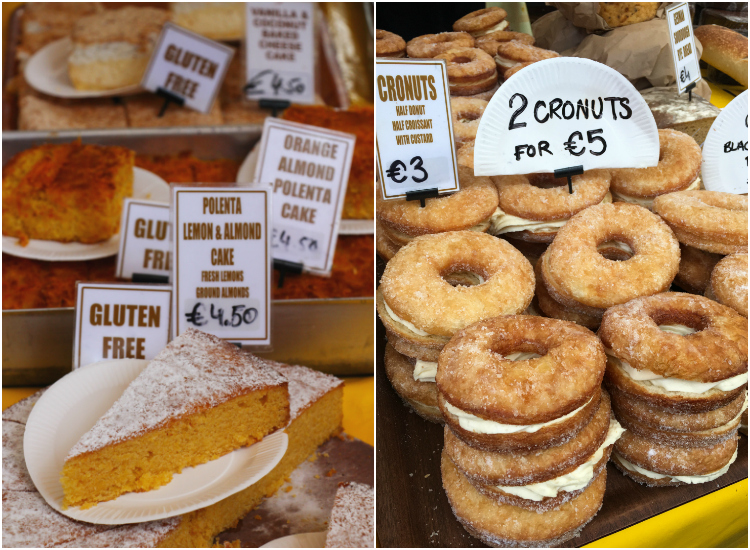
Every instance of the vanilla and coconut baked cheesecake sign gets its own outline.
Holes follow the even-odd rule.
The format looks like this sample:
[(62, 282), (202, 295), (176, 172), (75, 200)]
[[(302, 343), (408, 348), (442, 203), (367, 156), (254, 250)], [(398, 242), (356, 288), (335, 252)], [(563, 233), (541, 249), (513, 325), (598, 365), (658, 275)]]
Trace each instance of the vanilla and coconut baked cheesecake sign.
[(305, 104), (313, 104), (315, 97), (315, 56), (313, 4), (308, 2), (280, 3), (266, 2), (246, 2), (246, 41), (247, 45), (246, 68), (247, 81), (245, 91), (247, 97), (252, 100), (273, 99)]
[(224, 339), (254, 346), (266, 346), (270, 344), (270, 228), (271, 204), (269, 192), (264, 189), (175, 187), (172, 192), (172, 226), (175, 233), (172, 281), (175, 292), (173, 311), (174, 336), (178, 336), (189, 328), (196, 328)]
[(338, 231), (356, 139), (354, 135), (268, 117), (265, 122), (254, 180), (259, 185), (267, 186), (274, 195), (271, 240), (271, 254), (274, 259), (302, 265), (304, 270), (319, 275), (330, 274), (337, 241)]
[(553, 58), (537, 62), (512, 75), (491, 99), (482, 116), (477, 133), (474, 151), (474, 172), (478, 176), (517, 175), (535, 173), (552, 173), (565, 174), (565, 169), (578, 168), (578, 173), (598, 168), (641, 168), (657, 166), (659, 159), (659, 138), (656, 123), (644, 99), (623, 75), (603, 64), (583, 58)]
[(703, 146), (701, 172), (704, 185), (707, 190), (740, 194), (746, 194), (748, 190), (748, 94), (746, 90), (730, 102), (718, 116), (710, 128)]
[(79, 283), (77, 285), (76, 317), (73, 365), (74, 369), (91, 363), (113, 359), (152, 359), (166, 346), (170, 338), (170, 315), (172, 307), (172, 290), (168, 287), (152, 285)]
[(205, 113), (210, 111), (223, 80), (234, 52), (231, 48), (171, 24), (167, 23), (163, 28), (157, 44), (141, 83), (142, 87), (150, 91), (160, 94), (189, 108)]
[(435, 59), (376, 59), (376, 96), (377, 108), (376, 129), (377, 169), (384, 199), (416, 199), (421, 196), (434, 196), (459, 190), (458, 166), (456, 159), (449, 94), (449, 87), (446, 61)]
[[(166, 277), (165, 283), (171, 274), (171, 245), (170, 208), (168, 204), (136, 199), (126, 199), (123, 206), (122, 219), (120, 225), (120, 246), (117, 259), (116, 276), (123, 279), (131, 279), (137, 276)], [(148, 280), (147, 282), (162, 282), (160, 281)]]

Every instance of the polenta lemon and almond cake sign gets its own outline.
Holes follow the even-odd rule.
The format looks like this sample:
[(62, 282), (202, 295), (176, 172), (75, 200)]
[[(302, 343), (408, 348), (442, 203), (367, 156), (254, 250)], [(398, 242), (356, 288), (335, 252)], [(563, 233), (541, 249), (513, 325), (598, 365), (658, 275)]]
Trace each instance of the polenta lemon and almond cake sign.
[(267, 188), (274, 194), (272, 219), (271, 250), (273, 259), (301, 265), (305, 271), (319, 275), (330, 275), (338, 235), (338, 231), (356, 139), (354, 135), (268, 117), (265, 121), (259, 156), (254, 179), (256, 184)]
[(255, 347), (270, 345), (270, 265), (270, 194), (267, 190), (230, 187), (188, 187), (174, 186), (172, 192), (172, 226), (175, 234), (172, 282), (175, 290), (173, 317), (174, 336), (180, 335), (188, 328), (195, 328), (227, 340)]

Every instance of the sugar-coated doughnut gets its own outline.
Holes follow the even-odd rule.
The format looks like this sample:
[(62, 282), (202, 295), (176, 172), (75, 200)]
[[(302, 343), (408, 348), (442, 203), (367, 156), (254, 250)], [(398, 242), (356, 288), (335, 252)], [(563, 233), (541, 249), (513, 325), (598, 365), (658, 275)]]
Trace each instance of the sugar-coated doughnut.
[(707, 287), (706, 296), (717, 301), (722, 304), (730, 307), (746, 318), (748, 314), (748, 292), (747, 288), (748, 276), (748, 254), (733, 254), (722, 259), (715, 265), (710, 278), (710, 283)]
[(711, 191), (681, 191), (657, 197), (653, 204), (654, 212), (661, 216), (674, 232), (680, 242), (706, 251), (721, 254), (747, 253), (748, 233), (748, 207), (747, 196)]
[(596, 514), (601, 506), (606, 485), (606, 467), (602, 471), (586, 489), (574, 499), (555, 509), (542, 514), (507, 504), (500, 504), (479, 492), (457, 468), (444, 450), (441, 459), (441, 470), (443, 486), (454, 514), (468, 532), (490, 546), (509, 547), (549, 547), (558, 546), (579, 535), (580, 531)]
[[(378, 312), (387, 330), (402, 333), (403, 329), (410, 330), (414, 337), (421, 336), (406, 326), (405, 321), (427, 335), (447, 339), (460, 329), (486, 318), (521, 312), (529, 305), (533, 296), (534, 278), (532, 267), (522, 254), (506, 242), (482, 233), (466, 231), (420, 236), (401, 249), (386, 265), (378, 292), (383, 297), (378, 302)], [(460, 286), (453, 287), (444, 277), (455, 272), (467, 272), (479, 275), (484, 282), (470, 287)]]
[(387, 343), (384, 359), (386, 374), (394, 389), (407, 405), (423, 418), (431, 422), (442, 423), (442, 416), (437, 404), (437, 389), (435, 383), (418, 381), (414, 379), (414, 368), (416, 360), (398, 353), (391, 345)]
[(453, 25), (453, 30), (468, 32), (475, 37), (479, 37), (497, 31), (502, 31), (508, 27), (508, 22), (506, 21), (507, 13), (503, 8), (497, 7), (490, 7), (471, 12), (458, 20)]
[[(678, 270), (680, 254), (677, 240), (667, 225), (657, 216), (642, 207), (626, 203), (592, 205), (571, 218), (558, 232), (542, 261), (542, 274), (547, 290), (555, 301), (582, 313), (595, 316), (608, 307), (624, 303), (636, 297), (656, 294), (668, 289)], [(597, 246), (606, 242), (623, 242), (634, 252), (628, 261), (614, 261), (604, 258)]]
[(458, 166), (460, 190), (452, 194), (426, 199), (424, 208), (420, 206), (419, 201), (393, 200), (383, 201), (380, 191), (376, 191), (376, 218), (390, 230), (390, 238), (397, 244), (402, 245), (418, 235), (464, 230), (485, 231), (489, 230), (489, 221), (498, 204), (497, 189), (489, 177), (473, 176), (473, 170), (463, 166)]
[(504, 176), (496, 176), (491, 178), (497, 187), (499, 200), (498, 211), (493, 215), (490, 231), (493, 235), (509, 234), (515, 238), (537, 242), (552, 242), (559, 229), (574, 215), (591, 206), (604, 202), (611, 202), (611, 197), (607, 195), (610, 183), (610, 174), (608, 170), (591, 170), (572, 178), (572, 195), (564, 178), (555, 179), (552, 174), (539, 174)]
[(474, 39), (470, 34), (463, 32), (443, 32), (445, 33), (423, 35), (410, 40), (406, 45), (406, 50), (409, 58), (432, 58), (451, 49), (461, 47), (473, 47), (475, 43)]
[(489, 102), (479, 99), (468, 98), (460, 97), (452, 97), (450, 100), (453, 126), (454, 140), (456, 147), (460, 148), (464, 144), (472, 142), (475, 140), (480, 120), (488, 103)]
[(406, 43), (403, 38), (393, 33), (380, 29), (376, 29), (376, 57), (381, 58), (402, 58), (406, 56)]
[(523, 62), (503, 71), (502, 76), (504, 80), (508, 80), (512, 76), (521, 70), (533, 64), (535, 62)]
[(680, 243), (680, 251), (681, 251), (679, 271), (675, 278), (674, 284), (689, 293), (704, 295), (710, 282), (711, 274), (715, 266), (722, 257), (721, 255), (711, 253)]
[(491, 56), (478, 48), (468, 47), (460, 47), (451, 49), (434, 57), (436, 59), (445, 59), (447, 63), (447, 71), (451, 96), (471, 96), (492, 90), (497, 87), (498, 77), (496, 66)]
[[(682, 447), (704, 447), (718, 444), (735, 435), (739, 426), (741, 418), (741, 412), (745, 407), (746, 392), (742, 392), (739, 397), (727, 405), (713, 411), (688, 415), (663, 411), (659, 414), (653, 414), (657, 409), (637, 400), (627, 398), (627, 394), (616, 392), (620, 398), (615, 398), (615, 415), (624, 428), (639, 436), (671, 445)], [(664, 429), (664, 425), (641, 422), (637, 416), (631, 413), (633, 409), (646, 409), (652, 412), (652, 417), (657, 417), (671, 427), (675, 424), (674, 416), (682, 420), (687, 416), (695, 416), (708, 419), (728, 416), (723, 423), (709, 428), (686, 431), (679, 431), (672, 429)], [(733, 408), (735, 413), (732, 417), (729, 413)]]
[(505, 71), (519, 64), (529, 62), (535, 62), (547, 59), (561, 57), (556, 52), (540, 48), (517, 41), (511, 41), (498, 44), (494, 59), (499, 70), (505, 79)]
[(658, 166), (646, 168), (624, 168), (612, 170), (611, 191), (615, 201), (630, 202), (651, 209), (655, 197), (669, 193), (690, 189), (698, 189), (702, 155), (700, 147), (690, 135), (671, 129), (659, 129), (660, 154)]
[(738, 441), (736, 433), (731, 437), (718, 444), (704, 447), (682, 447), (659, 442), (635, 434), (627, 430), (616, 443), (612, 458), (616, 467), (627, 476), (642, 484), (652, 486), (675, 486), (689, 484), (705, 483), (723, 475), (731, 464), (736, 460)]
[(601, 322), (601, 317), (587, 315), (568, 308), (556, 302), (548, 293), (542, 279), (541, 270), (541, 255), (535, 265), (536, 291), (535, 297), (539, 307), (544, 316), (557, 319), (573, 322), (592, 330), (596, 330), (599, 326)]
[(533, 45), (535, 41), (533, 36), (524, 33), (509, 31), (495, 31), (476, 38), (475, 47), (479, 48), (494, 57), (497, 52), (497, 46), (501, 43), (508, 42), (514, 40), (524, 44)]
[(376, 249), (378, 254), (386, 261), (390, 260), (400, 248), (401, 246), (391, 239), (388, 234), (388, 229), (377, 220), (375, 221), (376, 228)]
[[(457, 332), (439, 354), (437, 377), (439, 405), (446, 422), (456, 435), (472, 446), (489, 451), (507, 452), (519, 449), (545, 448), (569, 440), (586, 425), (598, 407), (601, 380), (604, 373), (605, 357), (601, 343), (589, 330), (569, 322), (524, 315), (511, 315), (487, 319)], [(530, 353), (535, 355), (517, 357), (515, 353)]]
[(474, 142), (469, 142), (464, 144), (458, 149), (457, 154), (457, 161), (459, 165), (469, 168), (473, 171), (474, 165)]

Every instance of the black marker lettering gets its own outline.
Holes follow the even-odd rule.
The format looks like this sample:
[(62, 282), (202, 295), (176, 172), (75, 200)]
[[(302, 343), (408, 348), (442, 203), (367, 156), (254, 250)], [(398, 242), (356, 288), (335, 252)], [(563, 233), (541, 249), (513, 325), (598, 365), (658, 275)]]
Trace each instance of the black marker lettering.
[(534, 110), (534, 117), (537, 122), (542, 123), (546, 122), (549, 118), (549, 114), (545, 114), (545, 115), (544, 119), (540, 119), (537, 114), (538, 109), (541, 107), (546, 107), (546, 103), (545, 102), (540, 100), (536, 102)]
[(549, 115), (551, 119), (555, 115), (558, 119), (563, 120), (557, 112), (562, 105), (562, 101), (560, 98), (556, 98), (550, 101), (550, 106)]

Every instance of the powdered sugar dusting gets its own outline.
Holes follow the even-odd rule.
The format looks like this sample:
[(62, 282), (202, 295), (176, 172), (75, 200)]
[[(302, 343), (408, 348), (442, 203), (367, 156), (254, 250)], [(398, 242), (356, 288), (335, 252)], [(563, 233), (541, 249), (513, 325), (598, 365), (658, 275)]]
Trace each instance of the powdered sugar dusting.
[(22, 400), (2, 412), (2, 420), (15, 422), (25, 424), (28, 417), (33, 407), (42, 395), (46, 392), (48, 388), (45, 388)]
[(285, 377), (289, 383), (288, 387), (290, 404), (290, 422), (294, 420), (309, 406), (333, 389), (343, 385), (343, 380), (327, 374), (302, 366), (293, 366), (280, 363), (266, 359), (265, 363)]
[(97, 450), (109, 445), (124, 441), (162, 427), (169, 422), (205, 408), (216, 406), (232, 398), (264, 387), (277, 386), (286, 382), (280, 374), (266, 366), (265, 362), (214, 336), (189, 328), (185, 333), (175, 339), (155, 357), (100, 420), (79, 441), (71, 450), (66, 459)]
[(23, 451), (23, 436), (25, 429), (25, 425), (13, 422), (3, 421), (2, 480), (2, 491), (35, 491), (35, 487), (31, 479), (26, 466)]
[(326, 540), (326, 547), (340, 547), (344, 548), (361, 547), (373, 547), (374, 541), (374, 492), (372, 486), (353, 482), (341, 484), (337, 492), (329, 524), (329, 528)]

